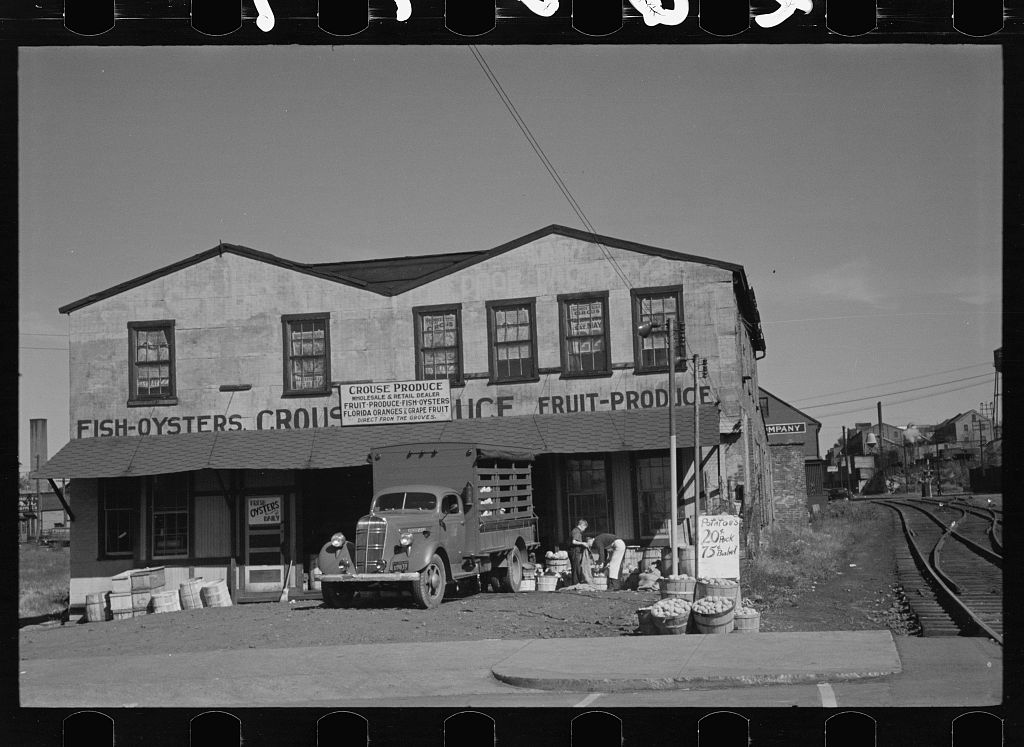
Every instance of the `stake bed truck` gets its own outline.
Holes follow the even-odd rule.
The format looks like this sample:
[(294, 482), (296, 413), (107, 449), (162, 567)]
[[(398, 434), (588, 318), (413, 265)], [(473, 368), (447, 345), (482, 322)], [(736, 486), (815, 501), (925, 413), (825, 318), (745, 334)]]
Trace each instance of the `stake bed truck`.
[(323, 600), (331, 607), (349, 607), (357, 590), (396, 588), (410, 590), (416, 603), (427, 610), (439, 605), (452, 582), (476, 577), (482, 589), (494, 584), (506, 592), (518, 592), (528, 554), (539, 546), (532, 490), (532, 454), (513, 449), (469, 443), (417, 443), (376, 448), (370, 452), (374, 491), (369, 513), (358, 520), (353, 542), (338, 532), (323, 546), (318, 559)]

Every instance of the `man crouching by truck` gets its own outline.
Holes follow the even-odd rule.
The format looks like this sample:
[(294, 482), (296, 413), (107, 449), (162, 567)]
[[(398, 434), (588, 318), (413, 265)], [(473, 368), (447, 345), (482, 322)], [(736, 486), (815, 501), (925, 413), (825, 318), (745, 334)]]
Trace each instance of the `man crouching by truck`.
[(620, 578), (622, 561), (624, 557), (626, 546), (624, 541), (609, 533), (603, 533), (585, 541), (599, 564), (606, 569), (608, 591), (617, 591), (622, 589)]

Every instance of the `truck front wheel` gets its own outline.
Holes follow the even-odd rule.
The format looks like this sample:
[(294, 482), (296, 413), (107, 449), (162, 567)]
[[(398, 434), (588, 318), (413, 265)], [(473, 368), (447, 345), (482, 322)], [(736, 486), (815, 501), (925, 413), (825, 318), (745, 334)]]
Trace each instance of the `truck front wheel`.
[(508, 564), (504, 571), (500, 577), (500, 587), (503, 592), (512, 593), (518, 592), (520, 588), (523, 575), (523, 565), (521, 556), (518, 548), (513, 548), (510, 552), (508, 558)]
[(417, 580), (412, 582), (412, 593), (416, 604), (425, 609), (431, 609), (439, 606), (444, 596), (446, 584), (446, 574), (443, 560), (435, 553), (425, 568), (421, 571)]
[(322, 582), (321, 585), (322, 596), (325, 603), (328, 607), (335, 608), (347, 608), (351, 606), (354, 594), (354, 590), (350, 588), (346, 588), (345, 584), (333, 582)]

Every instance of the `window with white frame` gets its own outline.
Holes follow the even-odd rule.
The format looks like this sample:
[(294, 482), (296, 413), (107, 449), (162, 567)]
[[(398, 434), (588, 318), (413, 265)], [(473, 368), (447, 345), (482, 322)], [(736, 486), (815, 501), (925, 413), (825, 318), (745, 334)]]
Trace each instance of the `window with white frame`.
[(284, 344), (284, 384), (283, 395), (288, 396), (310, 396), (327, 395), (331, 394), (329, 313), (311, 314), (283, 315), (282, 321)]
[(611, 374), (608, 333), (608, 292), (598, 294), (584, 294), (559, 296), (562, 342), (561, 351), (563, 376), (586, 376)]
[(149, 405), (176, 404), (174, 321), (169, 320), (128, 323), (129, 345), (129, 405)]
[(439, 307), (418, 307), (413, 310), (416, 351), (416, 375), (418, 380), (447, 379), (454, 383), (461, 383), (463, 377), (461, 343), (461, 306), (456, 305)]
[(492, 382), (532, 381), (537, 379), (536, 350), (536, 333), (535, 304), (533, 298), (522, 300), (487, 302), (490, 350), (490, 377)]
[(652, 329), (646, 337), (634, 336), (635, 354), (635, 370), (639, 373), (667, 371), (669, 350), (668, 324), (670, 320), (677, 337), (677, 357), (685, 357), (685, 351), (679, 349), (679, 326), (682, 322), (681, 315), (681, 289), (677, 287), (665, 287), (663, 288), (639, 289), (631, 290), (633, 313), (634, 329), (643, 324), (652, 324)]

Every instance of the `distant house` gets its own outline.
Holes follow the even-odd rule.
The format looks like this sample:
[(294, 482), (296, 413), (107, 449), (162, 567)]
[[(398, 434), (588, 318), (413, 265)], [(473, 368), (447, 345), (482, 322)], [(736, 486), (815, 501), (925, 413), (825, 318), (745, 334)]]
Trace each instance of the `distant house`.
[(818, 439), (821, 423), (759, 386), (759, 408), (764, 421), (773, 465), (772, 476), (776, 518), (780, 520), (805, 521), (808, 513), (825, 504), (824, 475), (825, 464), (820, 455)]
[(972, 409), (949, 418), (936, 426), (931, 441), (939, 446), (939, 451), (946, 451), (959, 450), (959, 453), (967, 453), (980, 450), (986, 442), (993, 440), (992, 421), (977, 411)]

